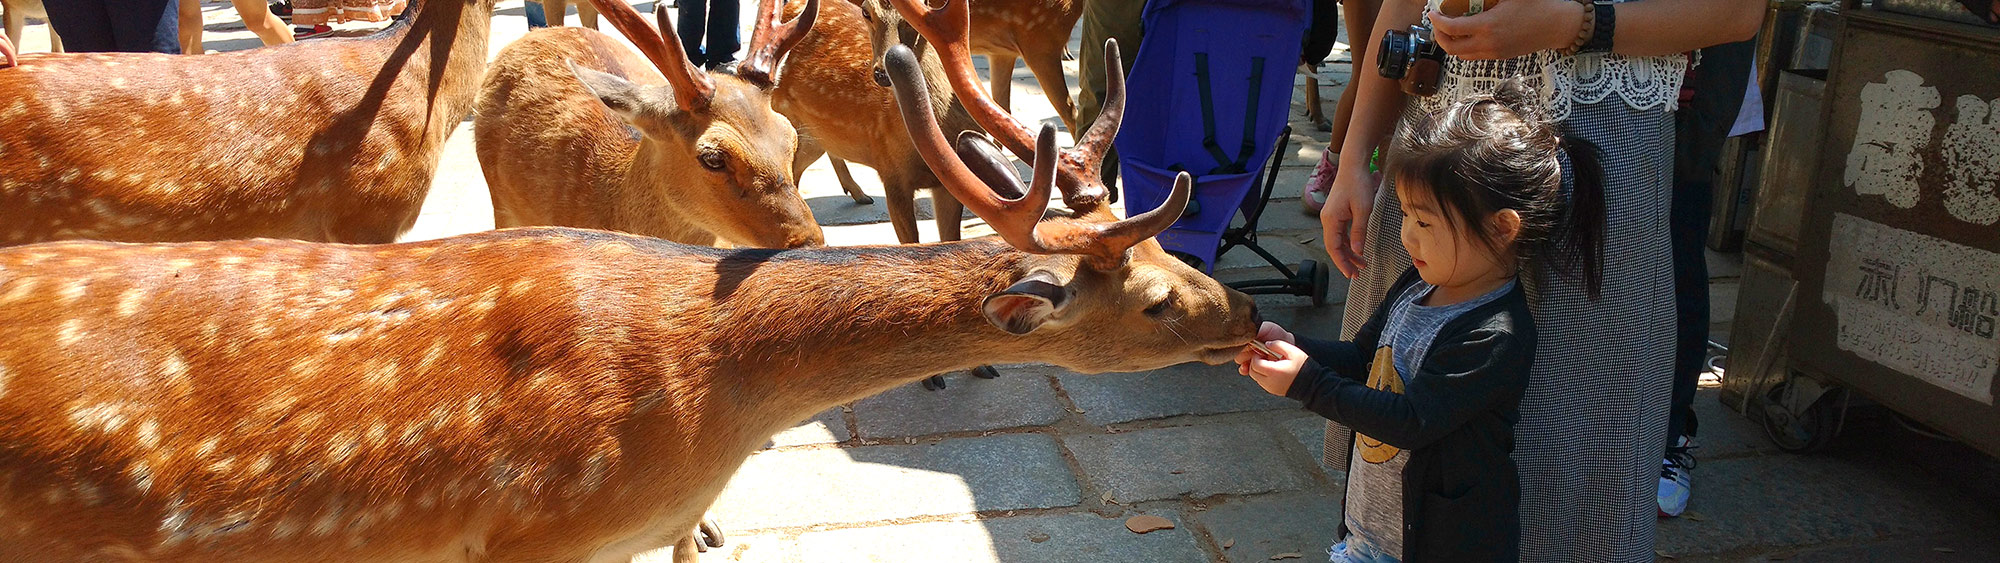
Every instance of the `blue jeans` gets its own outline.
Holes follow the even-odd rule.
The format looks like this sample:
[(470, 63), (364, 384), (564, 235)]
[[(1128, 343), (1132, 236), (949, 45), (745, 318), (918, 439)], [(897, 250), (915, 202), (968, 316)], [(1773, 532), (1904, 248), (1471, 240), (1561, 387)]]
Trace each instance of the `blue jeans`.
[(538, 2), (530, 1), (525, 3), (525, 13), (529, 29), (541, 28), (548, 27), (545, 13), (543, 5)]
[(734, 52), (741, 46), (737, 28), (740, 17), (738, 0), (681, 0), (678, 4), (678, 20), (676, 24), (676, 32), (686, 52), (688, 60), (698, 66), (712, 69), (734, 61)]
[(178, 37), (178, 13), (176, 0), (46, 0), (45, 5), (52, 28), (61, 37), (65, 50), (71, 52), (151, 52), (178, 54), (182, 52)]
[(1336, 544), (1329, 549), (1328, 553), (1330, 563), (1400, 563), (1399, 560), (1386, 554), (1369, 544), (1357, 534), (1350, 534), (1347, 540)]

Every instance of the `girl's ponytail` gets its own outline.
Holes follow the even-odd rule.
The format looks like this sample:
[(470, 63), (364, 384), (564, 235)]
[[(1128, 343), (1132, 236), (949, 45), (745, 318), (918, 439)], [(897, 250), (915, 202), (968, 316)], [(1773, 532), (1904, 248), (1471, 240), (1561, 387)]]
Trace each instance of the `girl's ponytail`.
[(1572, 178), (1572, 186), (1564, 212), (1553, 241), (1556, 270), (1568, 279), (1582, 283), (1591, 299), (1596, 300), (1601, 293), (1603, 252), (1606, 224), (1605, 180), (1600, 149), (1590, 142), (1570, 136), (1559, 138), (1557, 142), (1566, 155)]

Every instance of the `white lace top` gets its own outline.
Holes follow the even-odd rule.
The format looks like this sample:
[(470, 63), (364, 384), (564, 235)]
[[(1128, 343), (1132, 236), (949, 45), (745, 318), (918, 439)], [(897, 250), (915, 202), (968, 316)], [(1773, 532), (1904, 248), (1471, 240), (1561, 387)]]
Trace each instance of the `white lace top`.
[[(1540, 90), (1551, 118), (1558, 121), (1566, 120), (1572, 105), (1598, 103), (1614, 96), (1634, 109), (1677, 110), (1679, 91), (1690, 60), (1684, 55), (1634, 57), (1605, 53), (1587, 53), (1568, 57), (1549, 49), (1512, 59), (1470, 61), (1448, 56), (1437, 95), (1417, 98), (1418, 105), (1427, 112), (1442, 110), (1450, 101), (1491, 92), (1502, 81), (1517, 76), (1526, 77), (1529, 85)], [(1426, 12), (1437, 9), (1441, 0), (1430, 0)]]

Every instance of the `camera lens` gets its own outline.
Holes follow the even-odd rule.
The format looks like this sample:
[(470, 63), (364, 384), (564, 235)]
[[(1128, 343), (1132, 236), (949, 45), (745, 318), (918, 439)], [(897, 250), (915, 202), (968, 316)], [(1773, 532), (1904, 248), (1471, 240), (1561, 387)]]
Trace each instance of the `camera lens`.
[(1407, 31), (1389, 30), (1384, 33), (1378, 53), (1377, 66), (1379, 75), (1394, 80), (1400, 80), (1405, 76), (1412, 57), (1412, 37)]

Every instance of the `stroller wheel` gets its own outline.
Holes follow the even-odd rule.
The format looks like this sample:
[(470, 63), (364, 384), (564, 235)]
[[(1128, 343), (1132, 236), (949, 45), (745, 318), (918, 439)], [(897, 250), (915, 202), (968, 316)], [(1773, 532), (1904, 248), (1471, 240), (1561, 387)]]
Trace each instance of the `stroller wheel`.
[(1325, 304), (1330, 278), (1327, 268), (1312, 260), (1305, 260), (1301, 262), (1299, 272), (1300, 282), (1307, 284), (1307, 290), (1313, 306), (1318, 307)]

